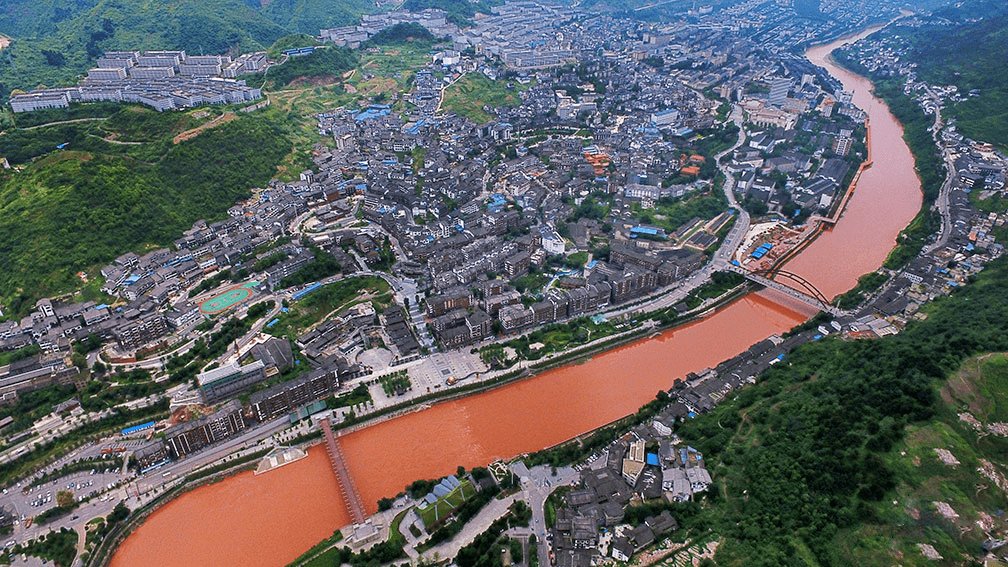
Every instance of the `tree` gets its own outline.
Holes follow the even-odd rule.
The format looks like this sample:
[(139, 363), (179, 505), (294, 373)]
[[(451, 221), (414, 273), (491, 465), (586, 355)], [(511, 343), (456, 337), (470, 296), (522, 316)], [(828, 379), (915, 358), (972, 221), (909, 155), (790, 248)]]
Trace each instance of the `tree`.
[(110, 526), (123, 520), (128, 516), (130, 511), (123, 501), (120, 501), (109, 515), (107, 518), (108, 523)]
[(76, 502), (75, 498), (72, 492), (66, 490), (62, 490), (57, 492), (56, 498), (58, 507), (69, 510), (75, 506)]
[(78, 352), (73, 352), (71, 355), (71, 363), (79, 369), (84, 371), (87, 367), (87, 361), (86, 357), (82, 354)]

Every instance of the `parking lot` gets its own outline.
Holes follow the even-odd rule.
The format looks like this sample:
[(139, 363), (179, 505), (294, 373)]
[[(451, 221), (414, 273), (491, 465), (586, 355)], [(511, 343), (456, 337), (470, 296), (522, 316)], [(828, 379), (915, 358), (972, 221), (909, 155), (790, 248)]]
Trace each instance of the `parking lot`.
[[(113, 466), (109, 461), (125, 457), (130, 449), (144, 442), (144, 439), (117, 439), (113, 438), (97, 444), (90, 444), (80, 448), (61, 458), (35, 474), (4, 489), (0, 499), (0, 505), (14, 513), (15, 517), (15, 530), (11, 540), (15, 542), (26, 540), (25, 523), (29, 518), (33, 518), (57, 506), (57, 494), (61, 491), (69, 491), (77, 502), (87, 499), (106, 501), (112, 498), (110, 491), (118, 489), (132, 478), (132, 473), (122, 474), (122, 466)], [(68, 465), (78, 469), (52, 478), (53, 473)], [(30, 531), (34, 533), (39, 526), (32, 525)], [(116, 494), (117, 500), (122, 494)]]

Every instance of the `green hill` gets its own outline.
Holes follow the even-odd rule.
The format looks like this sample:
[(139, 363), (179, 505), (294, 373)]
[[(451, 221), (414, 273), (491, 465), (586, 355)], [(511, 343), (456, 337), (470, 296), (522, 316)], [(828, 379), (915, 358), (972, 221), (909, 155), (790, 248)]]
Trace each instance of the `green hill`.
[[(161, 114), (143, 107), (126, 106), (104, 119), (10, 131), (0, 138), (0, 153), (11, 152), (13, 164), (24, 163), (24, 170), (0, 173), (0, 294), (6, 313), (19, 314), (39, 297), (81, 287), (76, 272), (106, 263), (125, 251), (151, 245), (168, 245), (196, 220), (221, 218), (236, 201), (247, 196), (252, 187), (263, 187), (277, 172), (277, 167), (292, 149), (279, 114), (259, 113), (252, 116), (237, 116), (176, 145), (171, 141), (174, 135), (214, 119), (221, 109)], [(69, 144), (62, 150), (54, 149), (63, 142)]]
[[(721, 540), (716, 559), (718, 565), (778, 566), (913, 565), (929, 564), (916, 544), (929, 544), (953, 564), (971, 564), (984, 537), (976, 519), (997, 518), (992, 532), (1002, 538), (1007, 529), (998, 511), (1008, 509), (1005, 478), (1008, 443), (1004, 437), (975, 430), (956, 415), (966, 408), (983, 424), (1005, 420), (1005, 364), (1003, 358), (990, 358), (966, 384), (958, 380), (960, 368), (970, 355), (1008, 350), (1008, 263), (1003, 257), (989, 265), (973, 283), (925, 308), (926, 320), (911, 322), (901, 334), (876, 340), (825, 339), (797, 349), (759, 378), (757, 385), (743, 390), (708, 414), (686, 422), (677, 433), (702, 451), (715, 482), (702, 506), (681, 522), (696, 536)], [(937, 463), (935, 449), (948, 449), (962, 464), (955, 468)], [(982, 458), (991, 463), (990, 479), (974, 474)], [(939, 502), (947, 502), (961, 518), (946, 520)], [(976, 363), (965, 364), (968, 373)]]
[(374, 11), (374, 3), (363, 0), (273, 0), (260, 10), (264, 17), (291, 32), (317, 36), (320, 29), (348, 25), (356, 22), (363, 13)]
[[(975, 88), (978, 94), (951, 106), (950, 114), (958, 120), (958, 128), (968, 137), (997, 144), (1002, 148), (1008, 148), (1008, 110), (1003, 103), (1008, 97), (1008, 16), (1003, 9), (1001, 14), (978, 21), (945, 28), (916, 30), (911, 36), (915, 42), (913, 60), (918, 62), (920, 78), (932, 84), (957, 86), (961, 94), (965, 95)], [(961, 49), (968, 44), (969, 49)]]
[(30, 89), (42, 84), (49, 86), (73, 83), (78, 75), (84, 73), (105, 50), (126, 49), (182, 49), (193, 54), (237, 53), (265, 49), (284, 36), (296, 32), (317, 35), (320, 28), (351, 24), (373, 5), (363, 0), (274, 0), (262, 8), (256, 0), (181, 0), (170, 3), (150, 2), (142, 0), (77, 0), (70, 2), (51, 0), (6, 0), (0, 7), (0, 32), (14, 39), (9, 47), (0, 52), (0, 99), (6, 99), (12, 89)]
[(941, 18), (938, 23), (911, 28), (901, 26), (887, 28), (881, 32), (886, 38), (896, 38), (908, 48), (907, 59), (917, 64), (916, 72), (920, 79), (934, 85), (955, 85), (965, 100), (947, 104), (943, 115), (957, 120), (957, 127), (962, 134), (970, 138), (996, 144), (1003, 149), (1008, 148), (1008, 110), (1003, 103), (1008, 97), (1008, 9), (1003, 2), (992, 0), (973, 0), (935, 11), (935, 16)]

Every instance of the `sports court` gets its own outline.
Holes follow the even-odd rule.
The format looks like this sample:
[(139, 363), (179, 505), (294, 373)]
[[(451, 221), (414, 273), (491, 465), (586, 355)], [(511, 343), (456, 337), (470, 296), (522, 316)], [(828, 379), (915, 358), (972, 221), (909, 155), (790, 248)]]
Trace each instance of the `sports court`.
[(215, 314), (224, 311), (249, 298), (253, 294), (253, 289), (259, 282), (249, 282), (238, 287), (233, 288), (209, 299), (203, 302), (200, 306), (201, 313), (208, 314)]

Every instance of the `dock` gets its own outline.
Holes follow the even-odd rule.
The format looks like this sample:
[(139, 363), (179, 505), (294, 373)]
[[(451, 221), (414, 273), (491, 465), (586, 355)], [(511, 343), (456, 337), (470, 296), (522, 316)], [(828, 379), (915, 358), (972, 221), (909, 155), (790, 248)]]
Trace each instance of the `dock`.
[(277, 447), (263, 458), (254, 471), (254, 475), (258, 475), (300, 460), (308, 456), (307, 452), (299, 448)]

